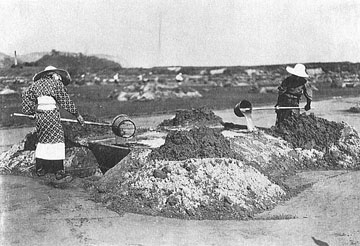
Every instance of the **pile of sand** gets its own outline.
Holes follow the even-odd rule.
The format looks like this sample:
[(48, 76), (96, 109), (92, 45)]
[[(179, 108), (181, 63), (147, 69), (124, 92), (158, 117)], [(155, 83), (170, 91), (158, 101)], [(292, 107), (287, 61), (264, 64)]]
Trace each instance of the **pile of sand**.
[(313, 114), (307, 115), (305, 113), (298, 116), (294, 115), (295, 116), (290, 117), (281, 123), (279, 127), (273, 127), (271, 134), (275, 136), (278, 136), (284, 139), (294, 146), (294, 148), (313, 149), (313, 148), (322, 151), (338, 141), (339, 141), (341, 135), (341, 131), (344, 127), (344, 124), (331, 121), (318, 117)]
[(360, 105), (357, 105), (353, 107), (350, 107), (350, 109), (348, 111), (352, 113), (360, 113)]
[[(244, 219), (251, 218), (253, 214), (271, 208), (286, 198), (295, 194), (298, 190), (291, 190), (284, 185), (284, 179), (298, 170), (345, 169), (355, 169), (359, 167), (360, 153), (360, 137), (352, 127), (344, 123), (331, 122), (313, 115), (303, 115), (290, 119), (277, 128), (249, 133), (242, 131), (199, 126), (198, 121), (210, 126), (219, 119), (213, 112), (200, 109), (178, 114), (173, 120), (166, 123), (171, 126), (179, 124), (191, 126), (191, 130), (163, 131), (161, 133), (167, 134), (164, 144), (157, 148), (133, 148), (131, 152), (116, 165), (105, 173), (100, 179), (89, 186), (97, 200), (118, 212), (131, 212), (191, 219)], [(0, 156), (0, 172), (13, 171), (24, 162), (33, 163), (34, 139), (28, 138)], [(82, 156), (85, 162), (91, 162), (84, 159), (90, 149), (78, 149), (76, 153), (69, 151), (79, 147), (67, 147), (67, 153), (71, 152), (73, 157)], [(77, 130), (73, 130), (75, 135), (71, 136), (72, 141), (87, 136)], [(74, 158), (66, 157), (73, 162)]]
[(294, 174), (297, 170), (348, 169), (358, 168), (360, 139), (356, 131), (351, 127), (343, 123), (332, 122), (313, 116), (303, 115), (299, 118), (290, 120), (279, 129), (272, 129), (268, 131), (271, 135), (263, 131), (250, 133), (228, 130), (217, 130), (207, 127), (192, 128), (191, 130), (171, 131), (168, 135), (164, 144), (158, 148), (152, 149), (138, 149), (133, 151), (117, 165), (111, 169), (99, 180), (97, 185), (98, 199), (117, 211), (141, 213), (155, 215), (193, 219), (241, 219), (250, 218), (253, 214), (272, 207), (285, 198), (297, 194), (303, 187), (298, 187), (294, 190), (288, 188), (284, 183), (285, 178)]
[(206, 107), (199, 107), (201, 108), (197, 108), (189, 110), (178, 110), (174, 118), (168, 120), (164, 120), (159, 126), (161, 127), (172, 126), (186, 126), (190, 125), (192, 126), (215, 125), (219, 125), (222, 121), (221, 117), (218, 116), (214, 114), (214, 112), (210, 109)]
[(164, 144), (160, 147), (153, 150), (150, 157), (154, 159), (175, 160), (185, 160), (191, 158), (213, 158), (218, 157), (220, 158), (225, 157), (232, 158), (236, 158), (236, 153), (231, 150), (230, 145), (230, 141), (225, 138), (221, 133), (221, 129), (214, 129), (206, 127), (200, 127), (198, 128), (194, 128), (189, 131), (174, 131), (169, 133), (166, 138)]
[(331, 169), (348, 168), (353, 168), (357, 167), (360, 157), (360, 151), (358, 147), (360, 146), (360, 138), (356, 130), (345, 122), (339, 123), (321, 118), (311, 114), (310, 115), (302, 114), (301, 115), (292, 117), (285, 121), (278, 127), (274, 127), (267, 131), (270, 134), (274, 136), (280, 137), (293, 146), (293, 148), (299, 152), (307, 153), (309, 156), (313, 155), (314, 161), (309, 165), (305, 162), (305, 167), (311, 167)]
[[(106, 173), (97, 183), (98, 200), (103, 202), (113, 209), (120, 212), (131, 212), (191, 219), (242, 219), (251, 218), (253, 214), (270, 208), (289, 195), (286, 188), (277, 177), (271, 178), (266, 170), (273, 170), (272, 161), (274, 157), (274, 153), (278, 152), (278, 159), (285, 158), (283, 162), (292, 158), (287, 155), (293, 149), (283, 140), (266, 135), (242, 133), (235, 135), (230, 131), (226, 131), (205, 127), (201, 127), (188, 130), (171, 131), (167, 136), (164, 144), (158, 148), (152, 149), (135, 149), (117, 165)], [(262, 141), (262, 150), (256, 147)]]
[(123, 211), (182, 218), (199, 219), (245, 219), (251, 217), (255, 213), (272, 207), (287, 194), (282, 187), (273, 183), (263, 174), (250, 165), (245, 164), (239, 160), (228, 158), (216, 158), (188, 159), (180, 161), (153, 160), (149, 156), (151, 150), (145, 151), (137, 150), (131, 153), (116, 166), (107, 172), (100, 180), (98, 184), (98, 199), (117, 211)]
[(0, 174), (33, 174), (33, 168), (35, 163), (35, 159), (34, 150), (29, 150), (24, 148), (26, 140), (26, 138), (19, 143), (14, 145), (8, 150), (4, 152), (0, 153)]

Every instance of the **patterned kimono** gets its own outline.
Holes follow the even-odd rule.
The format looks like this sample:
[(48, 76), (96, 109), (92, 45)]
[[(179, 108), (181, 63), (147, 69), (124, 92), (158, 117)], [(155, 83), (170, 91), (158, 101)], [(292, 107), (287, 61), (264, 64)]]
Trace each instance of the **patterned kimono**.
[(79, 114), (77, 109), (67, 93), (65, 87), (61, 81), (53, 79), (52, 77), (42, 77), (34, 82), (22, 96), (22, 112), (25, 114), (35, 114), (37, 135), (38, 137), (38, 142), (35, 153), (36, 158), (44, 160), (61, 160), (61, 167), (63, 161), (65, 158), (65, 152), (64, 133), (60, 119), (60, 113), (57, 105), (59, 105), (67, 111), (74, 115), (76, 118)]

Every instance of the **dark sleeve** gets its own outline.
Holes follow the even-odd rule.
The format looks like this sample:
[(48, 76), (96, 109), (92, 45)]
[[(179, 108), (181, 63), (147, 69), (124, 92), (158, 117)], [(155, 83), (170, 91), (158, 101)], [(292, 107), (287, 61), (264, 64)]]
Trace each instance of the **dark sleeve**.
[(313, 95), (313, 91), (310, 83), (308, 82), (304, 85), (303, 89), (304, 95), (305, 96), (307, 100), (312, 101)]
[(55, 88), (55, 89), (52, 96), (53, 96), (58, 104), (67, 111), (77, 117), (79, 115), (78, 112), (78, 111), (74, 103), (70, 98), (70, 97), (67, 92), (65, 87), (60, 81), (56, 81)]
[(33, 114), (35, 113), (37, 101), (35, 96), (33, 92), (29, 89), (22, 93), (22, 112), (25, 114)]
[(278, 88), (278, 95), (281, 95), (285, 93), (287, 89), (288, 83), (288, 79), (284, 79), (286, 80), (283, 80), (281, 84)]

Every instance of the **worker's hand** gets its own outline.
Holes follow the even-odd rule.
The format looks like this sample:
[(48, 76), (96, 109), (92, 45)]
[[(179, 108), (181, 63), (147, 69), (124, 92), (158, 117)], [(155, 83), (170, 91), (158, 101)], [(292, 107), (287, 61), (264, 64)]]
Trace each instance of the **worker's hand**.
[(276, 113), (279, 109), (279, 105), (277, 104), (273, 107), (275, 107), (275, 111)]
[(88, 142), (86, 138), (82, 139), (80, 139), (77, 141), (80, 145), (85, 147), (89, 147), (89, 146)]
[(305, 106), (305, 110), (307, 111), (311, 109), (310, 103), (307, 103)]
[(77, 118), (77, 120), (81, 126), (84, 126), (85, 124), (83, 117), (80, 115), (78, 115)]

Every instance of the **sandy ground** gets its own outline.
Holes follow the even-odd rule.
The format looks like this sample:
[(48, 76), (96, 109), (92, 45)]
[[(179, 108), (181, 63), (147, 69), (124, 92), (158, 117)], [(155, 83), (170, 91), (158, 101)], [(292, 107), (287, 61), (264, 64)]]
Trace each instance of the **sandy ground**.
[[(0, 176), (0, 245), (306, 245), (360, 245), (360, 181), (360, 172), (331, 171), (301, 172), (289, 182), (298, 183), (315, 183), (312, 187), (304, 191), (297, 196), (279, 205), (274, 209), (258, 215), (256, 220), (248, 221), (188, 221), (131, 214), (119, 215), (106, 209), (101, 205), (90, 201), (86, 194), (80, 190), (71, 188), (65, 189), (56, 189), (45, 185), (35, 179), (16, 176)], [(318, 116), (337, 121), (346, 121), (360, 131), (360, 114), (352, 114), (344, 112), (360, 100), (356, 98), (343, 99), (339, 98), (321, 102), (315, 102), (313, 112)], [(257, 126), (269, 127), (274, 124), (275, 113), (268, 111), (254, 111), (252, 116)], [(226, 121), (245, 125), (245, 120), (234, 116), (232, 110), (214, 112)], [(155, 125), (170, 116), (161, 116), (150, 119), (140, 118), (134, 119), (137, 124)], [(320, 242), (315, 243), (313, 237)]]
[(358, 181), (360, 177), (360, 172), (328, 172), (310, 173), (316, 183), (313, 187), (305, 191), (298, 196), (280, 205), (273, 210), (259, 215), (261, 219), (249, 221), (189, 221), (131, 214), (119, 215), (89, 200), (86, 194), (78, 190), (70, 189), (55, 189), (41, 184), (34, 179), (15, 176), (0, 176), (1, 186), (0, 245), (7, 245), (305, 245), (316, 245), (311, 237), (315, 238), (331, 245), (360, 245), (360, 239), (360, 185)]

